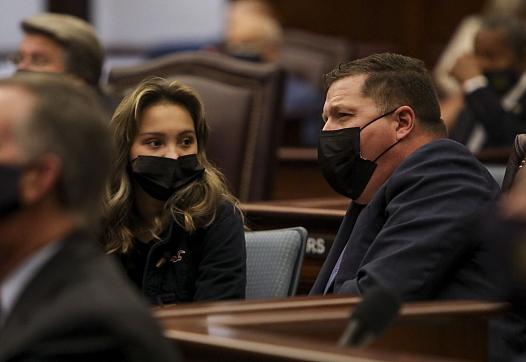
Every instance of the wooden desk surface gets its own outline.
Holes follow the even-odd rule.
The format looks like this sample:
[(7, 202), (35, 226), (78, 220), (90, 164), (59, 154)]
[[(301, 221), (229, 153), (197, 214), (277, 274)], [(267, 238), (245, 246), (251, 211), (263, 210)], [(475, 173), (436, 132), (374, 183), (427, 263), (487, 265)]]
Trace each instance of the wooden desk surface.
[(344, 329), (350, 313), (361, 299), (347, 296), (326, 296), (322, 297), (300, 297), (259, 301), (208, 303), (175, 306), (158, 309), (154, 312), (164, 327), (166, 335), (177, 342), (188, 359), (194, 361), (217, 360), (227, 361), (234, 360), (245, 361), (249, 360), (328, 361), (448, 361), (454, 360), (477, 361), (486, 359), (488, 318), (504, 310), (505, 304), (467, 301), (415, 303), (406, 304), (402, 307), (400, 315), (386, 333), (366, 349), (339, 347), (335, 344)]

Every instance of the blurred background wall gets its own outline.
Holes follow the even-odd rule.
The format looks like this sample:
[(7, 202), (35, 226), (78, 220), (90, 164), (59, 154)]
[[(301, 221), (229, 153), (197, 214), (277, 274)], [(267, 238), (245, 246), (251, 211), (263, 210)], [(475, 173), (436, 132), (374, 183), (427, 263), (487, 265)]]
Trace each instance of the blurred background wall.
[[(286, 28), (299, 28), (323, 34), (343, 37), (363, 47), (363, 51), (385, 48), (423, 59), (431, 68), (459, 21), (466, 15), (481, 12), (483, 0), (309, 0), (268, 0), (275, 6), (278, 16)], [(229, 0), (25, 0), (2, 0), (0, 43), (0, 55), (4, 56), (13, 51), (21, 36), (18, 24), (21, 18), (44, 10), (74, 14), (89, 20), (96, 28), (110, 55), (109, 61), (130, 61), (145, 49), (159, 43), (179, 41), (185, 42), (221, 39), (224, 22), (224, 10)]]

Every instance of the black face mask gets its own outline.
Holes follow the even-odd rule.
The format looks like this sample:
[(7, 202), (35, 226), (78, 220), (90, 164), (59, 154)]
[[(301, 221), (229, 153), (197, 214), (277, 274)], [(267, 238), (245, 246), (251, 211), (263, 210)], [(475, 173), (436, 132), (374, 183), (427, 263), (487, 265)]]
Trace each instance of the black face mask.
[(8, 216), (17, 211), (20, 207), (19, 184), (22, 173), (22, 168), (12, 165), (0, 164), (0, 185), (2, 185), (0, 189), (0, 218)]
[(521, 74), (511, 69), (496, 71), (492, 71), (484, 72), (484, 75), (488, 81), (488, 86), (495, 92), (500, 96), (503, 96), (516, 85), (520, 78)]
[(164, 201), (168, 200), (174, 193), (191, 182), (202, 177), (205, 169), (199, 164), (196, 153), (190, 155), (182, 156), (176, 159), (152, 156), (139, 156), (131, 162), (130, 173), (131, 177), (140, 185), (142, 189), (152, 197), (159, 200)]
[(353, 127), (332, 131), (321, 131), (318, 152), (318, 160), (324, 177), (332, 188), (337, 192), (355, 201), (360, 196), (367, 185), (373, 173), (377, 166), (376, 161), (398, 143), (400, 139), (390, 146), (372, 161), (361, 158), (360, 153), (360, 131), (364, 129), (372, 123), (394, 112), (395, 109), (376, 118), (369, 122), (361, 128), (357, 127)]

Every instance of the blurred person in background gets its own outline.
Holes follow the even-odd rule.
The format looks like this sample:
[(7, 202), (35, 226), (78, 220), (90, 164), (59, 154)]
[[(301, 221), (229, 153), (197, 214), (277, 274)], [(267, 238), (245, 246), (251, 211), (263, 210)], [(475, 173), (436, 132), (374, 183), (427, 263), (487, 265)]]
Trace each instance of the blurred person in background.
[[(225, 53), (240, 59), (257, 62), (280, 63), (284, 40), (283, 30), (274, 10), (269, 3), (261, 0), (239, 0), (231, 2), (227, 15), (225, 35), (223, 44), (219, 48)], [(301, 77), (288, 71), (284, 81), (283, 116), (285, 122), (294, 120), (299, 121), (299, 140), (302, 146), (317, 146), (318, 136), (321, 129), (321, 120), (320, 115), (323, 104), (323, 97), (316, 87)]]
[(463, 104), (463, 96), (462, 87), (451, 73), (452, 68), (460, 57), (467, 53), (472, 53), (474, 49), (475, 34), (479, 31), (484, 18), (495, 16), (516, 16), (522, 19), (526, 19), (526, 1), (522, 0), (485, 0), (481, 13), (467, 16), (463, 19), (455, 30), (433, 69), (433, 76), (440, 100), (442, 112), (442, 116), (449, 130), (455, 120)]
[(442, 52), (433, 70), (433, 77), (438, 93), (440, 99), (447, 99), (452, 96), (462, 94), (462, 89), (456, 80), (450, 73), (457, 60), (466, 53), (472, 53), (474, 49), (473, 45), (476, 33), (479, 31), (484, 18), (495, 16), (517, 16), (520, 18), (526, 18), (526, 1), (522, 0), (486, 0), (480, 14), (469, 15), (463, 19), (456, 29), (445, 48)]
[(515, 17), (505, 16), (498, 16), (485, 19), (475, 37), (474, 52), (465, 54), (459, 58), (450, 72), (462, 87), (463, 93), (463, 105), (456, 119), (449, 125), (450, 137), (463, 143), (473, 152), (477, 152), (481, 149), (486, 147), (511, 146), (516, 134), (526, 132), (526, 58), (526, 23)]
[(101, 89), (99, 85), (104, 59), (104, 50), (93, 27), (85, 21), (77, 17), (70, 15), (50, 13), (41, 13), (22, 20), (21, 25), (24, 35), (19, 45), (16, 53), (10, 56), (10, 60), (14, 63), (18, 71), (48, 72), (65, 74), (92, 87), (99, 95), (103, 104), (108, 110), (113, 111), (115, 105), (114, 100)]

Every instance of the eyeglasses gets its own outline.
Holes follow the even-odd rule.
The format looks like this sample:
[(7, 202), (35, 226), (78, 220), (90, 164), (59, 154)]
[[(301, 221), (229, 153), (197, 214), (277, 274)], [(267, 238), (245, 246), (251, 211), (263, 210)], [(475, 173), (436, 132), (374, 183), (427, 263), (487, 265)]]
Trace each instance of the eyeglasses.
[(42, 67), (47, 65), (51, 63), (51, 59), (45, 55), (39, 54), (30, 54), (25, 56), (20, 53), (17, 53), (9, 55), (7, 59), (11, 62), (16, 66), (17, 66), (23, 62), (27, 59), (29, 60), (29, 64), (36, 67)]

